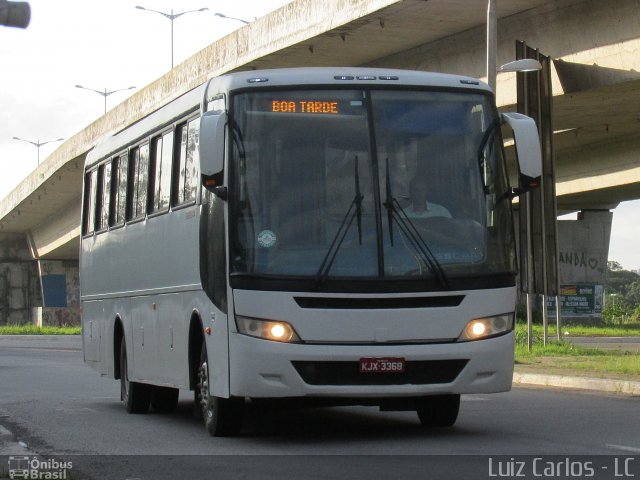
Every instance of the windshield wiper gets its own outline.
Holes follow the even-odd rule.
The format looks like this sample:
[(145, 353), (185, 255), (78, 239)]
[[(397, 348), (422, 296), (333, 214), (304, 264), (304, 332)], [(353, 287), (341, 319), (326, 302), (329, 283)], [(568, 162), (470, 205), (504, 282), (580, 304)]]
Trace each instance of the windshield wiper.
[(328, 274), (343, 242), (354, 219), (357, 219), (359, 245), (362, 245), (362, 206), (363, 196), (360, 189), (360, 185), (358, 161), (358, 155), (354, 157), (355, 166), (354, 178), (355, 188), (355, 192), (354, 197), (328, 249), (315, 276), (314, 284), (317, 289)]
[(359, 171), (359, 160), (357, 154), (354, 159), (355, 165), (355, 171), (354, 175), (355, 181), (355, 196), (352, 204), (355, 203), (356, 208), (356, 212), (358, 232), (359, 245), (362, 246), (362, 201), (364, 197), (362, 196), (360, 188)]
[(450, 284), (443, 268), (435, 256), (431, 251), (426, 242), (399, 203), (393, 196), (391, 190), (391, 184), (389, 170), (389, 161), (387, 157), (386, 162), (386, 197), (384, 205), (387, 210), (389, 221), (388, 220), (391, 245), (393, 245), (393, 221), (397, 223), (401, 233), (407, 237), (413, 250), (432, 271), (443, 288), (450, 289)]
[(391, 191), (391, 186), (389, 166), (389, 160), (387, 156), (386, 161), (386, 196), (385, 200), (384, 205), (387, 210), (388, 223), (389, 227), (390, 242), (392, 247), (394, 245), (393, 224), (393, 211), (394, 213), (393, 197)]

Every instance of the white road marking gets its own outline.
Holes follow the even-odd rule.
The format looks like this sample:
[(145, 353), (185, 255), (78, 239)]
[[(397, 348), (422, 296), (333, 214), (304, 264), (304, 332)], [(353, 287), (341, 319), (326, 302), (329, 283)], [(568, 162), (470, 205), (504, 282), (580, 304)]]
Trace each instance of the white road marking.
[(636, 447), (612, 444), (605, 444), (606, 447), (612, 449), (624, 451), (636, 453), (640, 453), (640, 448)]

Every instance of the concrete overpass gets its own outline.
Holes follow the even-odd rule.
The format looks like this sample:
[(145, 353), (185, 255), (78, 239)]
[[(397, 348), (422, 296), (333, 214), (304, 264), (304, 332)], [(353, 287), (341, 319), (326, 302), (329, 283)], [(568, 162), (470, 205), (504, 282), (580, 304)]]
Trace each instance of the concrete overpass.
[[(38, 260), (39, 270), (26, 276), (43, 275), (43, 264), (48, 268), (72, 268), (78, 257), (82, 174), (84, 156), (101, 137), (141, 118), (165, 103), (205, 81), (208, 76), (238, 70), (300, 66), (379, 66), (438, 71), (485, 77), (485, 42), (486, 0), (296, 0), (205, 48), (65, 142), (0, 203), (1, 262)], [(515, 59), (515, 40), (522, 40), (554, 59), (554, 119), (558, 205), (560, 211), (614, 208), (621, 201), (640, 198), (640, 10), (637, 0), (603, 2), (596, 0), (498, 0), (498, 65)], [(515, 110), (515, 74), (499, 74), (497, 90), (498, 104), (505, 109)], [(21, 295), (37, 303), (37, 291)], [(22, 241), (29, 249), (9, 248)], [(18, 291), (9, 277), (9, 292)], [(6, 313), (0, 320), (0, 325), (11, 317)], [(13, 308), (15, 319), (21, 315)]]

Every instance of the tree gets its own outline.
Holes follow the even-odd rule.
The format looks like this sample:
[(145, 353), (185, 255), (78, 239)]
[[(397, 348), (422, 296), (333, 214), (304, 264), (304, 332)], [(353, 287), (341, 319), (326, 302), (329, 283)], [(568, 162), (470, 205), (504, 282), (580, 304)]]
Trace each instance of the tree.
[(625, 304), (633, 308), (637, 307), (640, 303), (640, 275), (634, 272), (626, 270), (616, 261), (609, 261), (607, 264), (607, 271), (605, 283), (605, 292), (608, 294), (616, 294), (616, 303)]
[(637, 279), (629, 285), (627, 292), (625, 296), (626, 300), (632, 305), (636, 307), (640, 306), (640, 279)]
[(623, 270), (623, 268), (621, 264), (619, 262), (615, 261), (608, 261), (607, 264), (607, 270), (608, 272), (613, 271), (619, 271)]

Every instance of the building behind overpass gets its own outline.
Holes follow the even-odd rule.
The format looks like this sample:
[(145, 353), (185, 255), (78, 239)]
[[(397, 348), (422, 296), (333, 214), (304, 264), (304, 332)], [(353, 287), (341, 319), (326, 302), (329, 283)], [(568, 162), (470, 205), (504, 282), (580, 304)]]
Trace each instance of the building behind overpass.
[[(203, 83), (210, 76), (238, 70), (299, 66), (375, 66), (436, 71), (486, 78), (486, 53), (485, 30), (487, 0), (297, 0), (236, 31), (199, 52), (65, 142), (0, 203), (0, 324), (30, 322), (33, 311), (47, 323), (77, 323), (79, 319), (77, 258), (79, 246), (82, 171), (85, 155), (102, 136), (135, 122), (168, 101)], [(559, 211), (610, 211), (621, 201), (640, 198), (640, 136), (638, 126), (640, 111), (640, 15), (636, 0), (619, 0), (613, 4), (592, 0), (497, 0), (498, 32), (498, 65), (515, 59), (515, 41), (522, 40), (554, 59), (553, 78), (554, 100), (553, 111), (558, 203)], [(498, 76), (497, 99), (502, 110), (516, 110), (515, 74), (502, 74)], [(597, 253), (606, 263), (607, 251)]]

